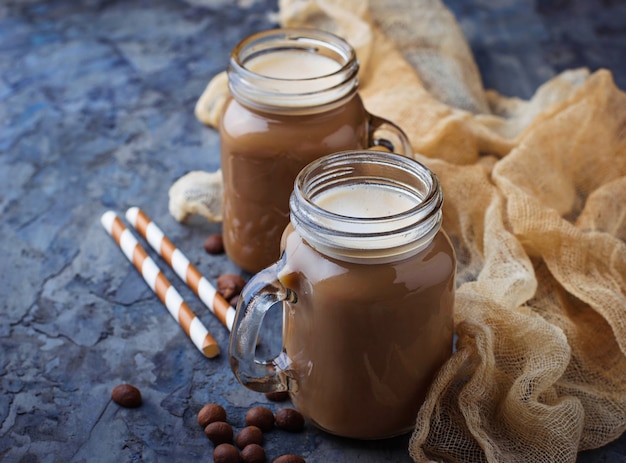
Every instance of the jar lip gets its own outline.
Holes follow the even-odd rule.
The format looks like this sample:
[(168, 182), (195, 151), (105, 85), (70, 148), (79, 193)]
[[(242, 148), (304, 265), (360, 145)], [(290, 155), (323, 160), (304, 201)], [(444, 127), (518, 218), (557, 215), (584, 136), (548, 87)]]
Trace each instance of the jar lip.
[[(295, 181), (295, 190), (301, 195), (301, 199), (320, 215), (342, 221), (353, 221), (373, 224), (406, 217), (413, 216), (421, 211), (439, 209), (443, 202), (439, 181), (436, 175), (425, 166), (414, 159), (393, 153), (387, 153), (371, 150), (349, 150), (331, 154), (312, 162), (302, 169)], [(310, 195), (316, 191), (304, 191), (305, 183), (315, 172), (322, 163), (332, 164), (333, 167), (343, 166), (347, 167), (356, 162), (374, 162), (374, 161), (386, 163), (387, 165), (400, 167), (407, 166), (421, 177), (430, 181), (427, 192), (416, 205), (411, 208), (390, 215), (375, 217), (352, 217), (329, 211), (319, 206)]]
[[(230, 65), (236, 67), (243, 73), (270, 80), (283, 81), (300, 80), (298, 81), (315, 80), (340, 74), (351, 68), (351, 63), (356, 61), (356, 52), (350, 44), (338, 35), (317, 29), (307, 28), (278, 28), (259, 32), (241, 40), (232, 50), (230, 56)], [(260, 54), (274, 50), (293, 49), (300, 49), (309, 51), (321, 46), (333, 51), (342, 58), (343, 62), (338, 70), (319, 76), (293, 79), (289, 78), (273, 77), (255, 73), (246, 68), (245, 63), (250, 59)]]
[[(232, 95), (244, 104), (255, 109), (265, 110), (283, 108), (289, 110), (307, 108), (322, 108), (326, 110), (336, 102), (342, 102), (354, 94), (358, 86), (358, 73), (359, 65), (354, 48), (342, 38), (329, 32), (307, 28), (278, 28), (259, 32), (240, 41), (232, 50), (228, 67), (229, 87)], [(329, 73), (310, 77), (294, 78), (268, 76), (254, 72), (246, 67), (246, 63), (262, 54), (291, 50), (312, 52), (326, 56), (338, 63), (339, 68)]]
[[(290, 202), (291, 220), (297, 231), (314, 247), (327, 254), (333, 254), (337, 257), (351, 260), (379, 258), (391, 260), (418, 252), (431, 242), (441, 225), (443, 196), (437, 176), (424, 165), (413, 159), (396, 154), (370, 150), (353, 150), (330, 154), (310, 163), (297, 176)], [(378, 188), (391, 188), (410, 198), (415, 206), (385, 215), (370, 217), (357, 217), (344, 215), (327, 210), (316, 203), (316, 198), (327, 191), (347, 185), (357, 184), (362, 186), (370, 183)], [(361, 174), (371, 171), (367, 176)]]

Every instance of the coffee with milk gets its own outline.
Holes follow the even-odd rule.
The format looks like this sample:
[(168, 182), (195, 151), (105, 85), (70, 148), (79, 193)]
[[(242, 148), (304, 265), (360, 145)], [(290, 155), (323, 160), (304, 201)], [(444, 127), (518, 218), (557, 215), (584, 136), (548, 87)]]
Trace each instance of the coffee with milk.
[(323, 155), (345, 150), (366, 148), (380, 143), (380, 133), (387, 139), (394, 138), (393, 145), (396, 151), (408, 154), (410, 147), (405, 135), (394, 124), (368, 114), (358, 93), (358, 63), (353, 49), (339, 37), (321, 31), (282, 29), (256, 34), (243, 41), (233, 50), (229, 71), (229, 85), (231, 96), (225, 106), (220, 125), (221, 161), (224, 183), (223, 214), (223, 235), (226, 252), (231, 260), (246, 271), (254, 273), (269, 265), (279, 257), (280, 237), (289, 220), (289, 199), (295, 177), (304, 166)]
[[(236, 375), (244, 385), (258, 391), (289, 390), (294, 405), (317, 426), (333, 434), (360, 439), (376, 439), (394, 436), (411, 429), (429, 386), (437, 372), (451, 355), (453, 342), (453, 310), (456, 261), (454, 251), (441, 225), (442, 194), (436, 177), (426, 167), (405, 157), (370, 151), (352, 151), (323, 157), (306, 167), (298, 176), (291, 199), (291, 218), (282, 238), (282, 259), (253, 277), (244, 289), (233, 327), (230, 350), (231, 364)], [(263, 365), (255, 361), (255, 343), (264, 314), (277, 301), (283, 301), (283, 351), (276, 359)]]

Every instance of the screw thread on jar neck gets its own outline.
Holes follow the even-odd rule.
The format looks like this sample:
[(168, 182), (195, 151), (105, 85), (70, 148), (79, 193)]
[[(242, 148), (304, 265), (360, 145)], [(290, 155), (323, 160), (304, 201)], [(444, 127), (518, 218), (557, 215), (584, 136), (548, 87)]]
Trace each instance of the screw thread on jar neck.
[(441, 227), (443, 195), (438, 179), (427, 167), (414, 160), (400, 155), (365, 150), (340, 152), (316, 160), (303, 169), (297, 177), (290, 200), (291, 222), (298, 233), (314, 248), (328, 256), (352, 262), (373, 263), (391, 262), (412, 256), (428, 245)]
[(309, 29), (276, 29), (255, 34), (242, 41), (232, 50), (228, 71), (230, 93), (237, 101), (252, 109), (269, 112), (309, 114), (328, 110), (342, 104), (356, 92), (358, 85), (358, 63), (354, 49), (346, 41), (335, 35), (321, 31)]

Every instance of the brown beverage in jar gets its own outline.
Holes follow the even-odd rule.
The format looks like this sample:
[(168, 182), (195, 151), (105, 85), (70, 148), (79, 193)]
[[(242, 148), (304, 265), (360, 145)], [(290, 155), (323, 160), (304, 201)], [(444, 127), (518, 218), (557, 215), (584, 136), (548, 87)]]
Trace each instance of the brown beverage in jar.
[[(400, 157), (362, 152), (332, 155), (306, 168), (297, 180), (304, 179), (291, 196), (291, 220), (282, 238), (283, 256), (279, 262), (255, 276), (244, 290), (231, 339), (231, 364), (239, 379), (248, 387), (258, 390), (288, 389), (295, 406), (318, 426), (331, 433), (351, 438), (372, 439), (389, 437), (411, 430), (434, 375), (452, 354), (455, 256), (451, 243), (441, 228), (441, 192), (436, 178), (424, 167)], [(247, 316), (262, 308), (263, 301), (283, 300), (283, 351), (272, 364), (273, 370), (262, 378), (263, 369), (251, 370), (239, 340), (242, 335), (255, 340), (255, 331), (248, 326), (241, 331)]]
[(340, 38), (320, 31), (283, 29), (257, 34), (243, 41), (233, 50), (229, 72), (229, 85), (231, 96), (225, 106), (220, 125), (221, 149), (221, 163), (224, 181), (223, 224), (224, 245), (229, 258), (243, 269), (253, 273), (269, 265), (279, 257), (280, 236), (289, 220), (289, 198), (295, 177), (304, 166), (323, 155), (349, 149), (365, 148), (377, 143), (375, 132), (380, 129), (395, 133), (399, 141), (397, 151), (409, 150), (406, 137), (392, 124), (367, 113), (358, 94), (358, 64), (353, 49)]
[(413, 428), (418, 411), (436, 372), (450, 356), (453, 342), (452, 311), (454, 292), (452, 274), (454, 263), (448, 238), (441, 232), (419, 256), (392, 263), (366, 266), (334, 260), (316, 252), (291, 228), (284, 240), (290, 263), (279, 276), (281, 283), (298, 294), (305, 293), (309, 296), (285, 312), (285, 350), (292, 362), (298, 389), (291, 395), (294, 405), (321, 428), (342, 436), (361, 438), (388, 437)]

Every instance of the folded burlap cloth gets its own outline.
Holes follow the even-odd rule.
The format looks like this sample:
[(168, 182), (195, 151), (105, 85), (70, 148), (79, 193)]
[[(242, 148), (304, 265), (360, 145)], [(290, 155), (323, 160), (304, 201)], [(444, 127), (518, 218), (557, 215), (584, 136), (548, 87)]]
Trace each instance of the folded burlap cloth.
[[(305, 26), (329, 30), (347, 39), (356, 48), (361, 64), (360, 92), (369, 111), (398, 123), (408, 135), (418, 159), (438, 174), (444, 193), (444, 227), (456, 247), (458, 267), (455, 319), (458, 341), (455, 354), (438, 375), (418, 416), (408, 452), (416, 462), (574, 462), (578, 451), (600, 447), (621, 435), (626, 427), (626, 94), (616, 88), (608, 71), (575, 70), (562, 73), (540, 87), (530, 101), (504, 97), (493, 91), (484, 91), (472, 54), (452, 14), (437, 0), (286, 0), (280, 1), (278, 19), (282, 26)], [(197, 104), (196, 115), (208, 125), (216, 125), (225, 77), (217, 76)]]

